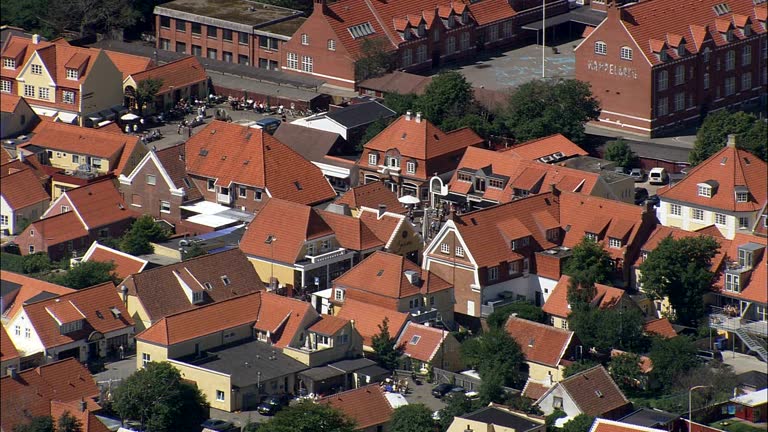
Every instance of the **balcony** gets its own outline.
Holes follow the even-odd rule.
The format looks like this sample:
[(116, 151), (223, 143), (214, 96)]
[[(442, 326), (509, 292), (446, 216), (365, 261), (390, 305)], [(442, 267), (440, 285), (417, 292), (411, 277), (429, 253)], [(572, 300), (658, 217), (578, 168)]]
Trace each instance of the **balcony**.
[(755, 321), (747, 319), (740, 315), (738, 307), (716, 307), (712, 306), (709, 317), (709, 323), (711, 328), (731, 332), (735, 332), (741, 329), (747, 332), (764, 338), (768, 337), (768, 321)]
[(497, 309), (510, 304), (514, 303), (516, 300), (510, 295), (500, 295), (497, 299), (489, 301), (485, 305), (481, 305), (481, 317), (487, 317)]
[(410, 310), (411, 319), (414, 323), (421, 324), (432, 321), (436, 321), (438, 317), (438, 313), (437, 309), (431, 308), (432, 309), (420, 308), (416, 308)]
[(343, 255), (348, 251), (344, 248), (338, 248), (338, 249), (315, 255), (308, 255), (310, 254), (305, 255), (305, 259), (312, 263), (317, 263), (334, 259)]
[(231, 194), (225, 193), (227, 194), (217, 193), (216, 195), (217, 199), (217, 203), (222, 204), (229, 206), (232, 205), (232, 198)]

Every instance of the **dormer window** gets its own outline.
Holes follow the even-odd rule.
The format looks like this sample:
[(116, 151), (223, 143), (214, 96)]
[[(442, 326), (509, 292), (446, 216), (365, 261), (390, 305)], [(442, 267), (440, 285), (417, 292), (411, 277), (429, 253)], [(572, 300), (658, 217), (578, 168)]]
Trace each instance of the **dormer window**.
[(378, 159), (378, 155), (375, 153), (369, 153), (368, 158), (368, 164), (371, 165), (377, 165)]
[(463, 13), (462, 12), (461, 20), (462, 24), (468, 24), (469, 22), (469, 15), (468, 10), (465, 9)]
[(677, 49), (677, 53), (679, 57), (682, 57), (686, 55), (686, 51), (685, 44), (684, 42), (681, 42), (678, 47)]
[(67, 323), (63, 323), (60, 327), (60, 332), (62, 335), (74, 332), (82, 329), (83, 327), (83, 320), (78, 320), (71, 322)]
[(457, 177), (458, 181), (463, 182), (470, 183), (472, 182), (472, 178), (471, 175), (464, 173), (459, 172), (457, 175)]
[(503, 189), (503, 180), (490, 178), (488, 180), (488, 186), (492, 188), (499, 189)]
[(546, 237), (547, 235), (547, 240), (554, 243), (555, 242), (559, 241), (560, 228), (553, 228), (555, 229), (551, 229), (547, 230)]
[(334, 297), (336, 301), (344, 301), (345, 293), (343, 289), (337, 288), (334, 291)]
[(419, 24), (417, 32), (419, 37), (423, 37), (424, 36), (426, 32), (426, 28), (424, 23), (423, 22)]
[(71, 68), (67, 68), (66, 71), (66, 75), (67, 79), (74, 80), (78, 80), (79, 78), (79, 70), (77, 69)]
[(725, 33), (725, 35), (724, 35), (727, 42), (732, 42), (733, 40), (733, 31), (732, 29), (728, 29)]
[(203, 292), (201, 291), (197, 291), (192, 293), (193, 295), (193, 304), (197, 304), (202, 302), (203, 300)]
[(315, 244), (313, 243), (308, 243), (307, 246), (307, 255), (314, 256), (315, 252)]
[(448, 17), (446, 21), (446, 27), (450, 29), (451, 28), (453, 28), (454, 20), (454, 16), (452, 12)]
[(737, 186), (735, 189), (735, 194), (736, 202), (748, 202), (749, 200), (749, 193), (747, 189), (745, 187), (741, 186)]
[(618, 249), (622, 247), (622, 243), (623, 243), (621, 239), (613, 238), (609, 238), (609, 247)]
[(598, 235), (594, 233), (587, 232), (586, 234), (585, 232), (585, 238), (591, 241), (596, 242), (598, 241)]
[(706, 183), (699, 183), (697, 186), (697, 195), (703, 197), (711, 198), (712, 196), (712, 186)]
[(400, 157), (390, 156), (387, 159), (387, 165), (392, 168), (399, 168), (400, 166)]
[(16, 60), (13, 58), (7, 57), (3, 57), (3, 68), (10, 69), (15, 69), (16, 67)]
[(404, 29), (403, 34), (403, 39), (406, 40), (410, 40), (411, 36), (411, 30), (410, 26), (408, 26)]
[(529, 238), (528, 236), (515, 240), (514, 239), (511, 243), (511, 249), (513, 250), (517, 250), (521, 248), (526, 247), (529, 245)]
[(740, 279), (740, 274), (726, 273), (725, 276), (725, 287), (726, 291), (737, 293), (741, 292)]

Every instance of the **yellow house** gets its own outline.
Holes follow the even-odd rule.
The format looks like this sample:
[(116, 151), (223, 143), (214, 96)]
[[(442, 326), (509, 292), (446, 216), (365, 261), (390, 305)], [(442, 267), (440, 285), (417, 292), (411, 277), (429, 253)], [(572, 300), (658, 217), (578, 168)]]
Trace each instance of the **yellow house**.
[[(569, 329), (568, 318), (571, 312), (571, 307), (567, 299), (570, 280), (569, 276), (563, 275), (560, 279), (548, 298), (542, 309), (550, 318), (550, 324), (556, 328)], [(601, 284), (595, 284), (596, 293), (590, 305), (602, 309), (620, 308), (625, 311), (628, 308), (639, 308), (625, 290)]]
[(2, 80), (2, 91), (24, 97), (37, 114), (49, 117), (61, 122), (80, 125), (94, 125), (107, 119), (113, 119), (122, 109), (122, 74), (103, 50), (71, 46), (65, 39), (57, 39), (50, 42), (41, 40), (39, 36), (35, 35), (30, 39), (13, 36), (7, 41), (1, 53), (3, 66), (0, 76)]
[(562, 380), (565, 368), (564, 360), (571, 360), (578, 356), (580, 350), (580, 346), (577, 339), (572, 331), (566, 330), (511, 316), (505, 326), (506, 331), (516, 340), (525, 356), (528, 369), (528, 375), (530, 379), (549, 386)]
[(494, 404), (490, 404), (489, 406), (481, 408), (473, 412), (456, 417), (446, 431), (448, 432), (545, 432), (547, 429), (543, 418), (512, 410), (507, 407)]

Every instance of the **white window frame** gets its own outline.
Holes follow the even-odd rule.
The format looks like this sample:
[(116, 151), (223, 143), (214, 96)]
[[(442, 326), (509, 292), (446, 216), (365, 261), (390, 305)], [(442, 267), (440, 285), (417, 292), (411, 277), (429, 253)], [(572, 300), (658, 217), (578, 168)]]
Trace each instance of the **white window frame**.
[(377, 165), (378, 159), (378, 155), (375, 153), (369, 153), (368, 156), (368, 164), (373, 166)]
[(670, 215), (677, 216), (682, 216), (682, 206), (678, 204), (670, 204)]
[(24, 92), (24, 97), (34, 98), (35, 96), (35, 86), (27, 84), (24, 84), (23, 88)]
[(445, 254), (449, 254), (450, 252), (450, 246), (447, 244), (449, 243), (441, 243), (440, 248), (440, 252)]
[(298, 55), (295, 53), (289, 52), (287, 53), (286, 62), (286, 68), (294, 70), (298, 70), (299, 67), (298, 62)]
[(676, 86), (681, 85), (685, 82), (685, 66), (683, 65), (677, 65), (674, 70), (675, 76), (675, 81), (674, 85)]
[(10, 93), (12, 90), (12, 85), (11, 81), (5, 80), (1, 80), (3, 81), (0, 81), (1, 84), (0, 91), (4, 93)]
[(169, 201), (160, 201), (160, 212), (163, 213), (170, 213), (171, 211), (171, 205)]
[(13, 58), (8, 57), (4, 57), (3, 60), (3, 68), (10, 69), (15, 69), (16, 67), (16, 60)]
[(456, 246), (455, 251), (455, 255), (458, 257), (464, 257), (464, 250), (462, 246)]
[(731, 77), (727, 77), (724, 82), (724, 96), (728, 96), (732, 95), (736, 93), (736, 78), (732, 76)]
[(620, 58), (623, 60), (627, 60), (631, 61), (633, 58), (633, 52), (632, 48), (626, 46), (622, 46), (620, 50)]
[(656, 111), (657, 109), (657, 115), (658, 117), (666, 115), (669, 113), (669, 105), (668, 98), (666, 97), (661, 97), (657, 102)]
[(225, 392), (217, 389), (216, 392), (216, 401), (219, 402), (224, 402), (225, 400)]
[(336, 43), (335, 39), (328, 39), (327, 44), (327, 49), (330, 51), (336, 51)]
[(406, 164), (406, 169), (407, 173), (411, 173), (411, 174), (415, 173), (416, 169), (416, 163), (413, 161), (407, 161)]
[(499, 278), (499, 269), (498, 265), (493, 267), (489, 267), (488, 270), (488, 280), (491, 281), (497, 281)]
[(607, 55), (607, 44), (603, 41), (596, 41), (594, 45), (594, 53), (600, 55)]
[(660, 91), (666, 90), (668, 87), (668, 71), (666, 70), (660, 70), (657, 75), (657, 90)]
[(149, 185), (156, 185), (156, 176), (152, 174), (147, 174), (146, 177), (146, 183)]
[(749, 217), (747, 216), (740, 216), (738, 219), (738, 228), (741, 229), (746, 229), (750, 228)]
[(609, 247), (612, 248), (618, 249), (622, 247), (623, 243), (621, 239), (613, 238), (614, 237), (609, 237)]
[(679, 92), (675, 94), (674, 101), (674, 111), (683, 111), (685, 108), (685, 93), (683, 92)]
[(703, 221), (704, 219), (704, 210), (695, 208), (691, 208), (691, 219), (697, 221)]
[(736, 55), (734, 50), (730, 50), (726, 53), (725, 60), (725, 70), (728, 71), (732, 70), (735, 68), (736, 60)]
[(741, 61), (742, 66), (747, 66), (751, 64), (752, 56), (752, 49), (751, 45), (745, 45), (742, 49), (742, 63)]
[(335, 288), (334, 291), (334, 296), (335, 300), (339, 301), (343, 301), (344, 299), (344, 290), (340, 288)]
[(145, 352), (143, 353), (142, 354), (142, 367), (146, 367), (147, 364), (152, 361), (151, 358), (151, 354)]
[(74, 104), (75, 102), (75, 92), (67, 90), (63, 90), (62, 93), (62, 102), (68, 104)]
[(35, 75), (42, 75), (42, 71), (43, 71), (42, 65), (36, 64), (32, 64), (30, 67), (30, 72)]
[(745, 73), (741, 75), (741, 90), (743, 91), (750, 90), (752, 86), (752, 73), (750, 72), (745, 72)]
[(715, 224), (723, 226), (727, 224), (727, 215), (720, 213), (715, 213)]
[(301, 36), (301, 44), (305, 46), (308, 46), (309, 44), (309, 35), (305, 33), (302, 33)]
[(79, 71), (78, 69), (70, 68), (66, 68), (66, 78), (69, 80), (78, 80), (79, 78)]
[(38, 90), (38, 97), (39, 99), (48, 100), (50, 99), (50, 89), (47, 87), (39, 87)]
[(736, 202), (748, 202), (748, 193), (746, 192), (736, 192)]
[(303, 72), (312, 73), (313, 71), (313, 58), (310, 56), (302, 56), (302, 70)]
[(712, 188), (710, 185), (706, 184), (698, 184), (697, 187), (697, 195), (703, 197), (711, 198), (712, 194)]
[(740, 274), (726, 273), (725, 276), (725, 287), (726, 291), (731, 292), (740, 293)]

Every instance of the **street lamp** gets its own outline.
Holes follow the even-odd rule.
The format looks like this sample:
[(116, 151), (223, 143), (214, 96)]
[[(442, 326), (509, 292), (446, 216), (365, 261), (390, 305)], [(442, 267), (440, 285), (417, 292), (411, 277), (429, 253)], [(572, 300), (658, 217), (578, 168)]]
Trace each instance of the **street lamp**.
[(545, 78), (545, 69), (546, 47), (546, 0), (542, 0), (542, 78)]
[(693, 390), (704, 388), (711, 388), (714, 386), (710, 385), (697, 385), (699, 386), (694, 386), (689, 389), (689, 415), (688, 432), (691, 432), (692, 428), (692, 394)]
[(276, 242), (277, 238), (274, 234), (269, 234), (264, 243), (270, 245), (271, 252), (270, 269), (270, 285), (274, 284), (273, 283), (274, 277), (273, 273), (274, 269), (274, 242)]

